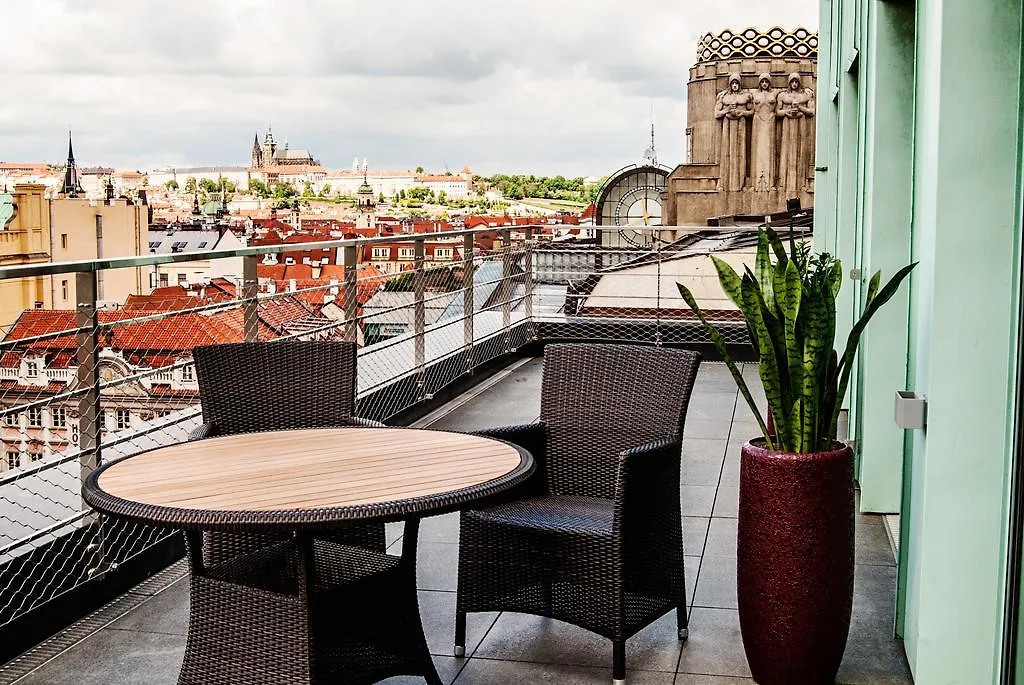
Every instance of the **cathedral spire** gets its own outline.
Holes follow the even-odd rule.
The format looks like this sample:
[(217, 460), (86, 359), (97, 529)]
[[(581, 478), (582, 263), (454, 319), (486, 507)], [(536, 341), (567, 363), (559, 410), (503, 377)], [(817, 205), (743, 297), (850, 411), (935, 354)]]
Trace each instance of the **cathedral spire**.
[(83, 191), (79, 180), (77, 167), (74, 157), (72, 141), (72, 134), (69, 128), (69, 137), (68, 158), (63, 182), (61, 192), (65, 197), (72, 198), (76, 198), (83, 193)]

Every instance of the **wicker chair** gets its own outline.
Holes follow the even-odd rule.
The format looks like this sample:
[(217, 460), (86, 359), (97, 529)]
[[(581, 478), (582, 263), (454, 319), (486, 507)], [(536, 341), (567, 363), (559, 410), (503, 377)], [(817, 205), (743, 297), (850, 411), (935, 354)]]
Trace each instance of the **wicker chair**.
[[(190, 435), (192, 440), (239, 433), (309, 428), (351, 426), (380, 427), (385, 424), (355, 417), (356, 346), (353, 342), (288, 340), (280, 342), (254, 342), (201, 346), (192, 350), (202, 404), (203, 424)], [(231, 533), (206, 533), (203, 538), (204, 563), (216, 565), (235, 556), (284, 539), (285, 535), (239, 535)], [(317, 538), (361, 547), (383, 553), (386, 549), (384, 524), (370, 524), (353, 527)]]
[(538, 462), (538, 471), (517, 500), (461, 513), (455, 646), (455, 656), (465, 656), (466, 612), (506, 610), (552, 617), (574, 624), (613, 640), (613, 682), (625, 681), (625, 640), (669, 611), (676, 608), (679, 639), (688, 637), (684, 576), (679, 483), (683, 422), (700, 360), (697, 352), (640, 346), (577, 344), (549, 346), (545, 349), (540, 422), (530, 425), (491, 429), (480, 433), (528, 448)]

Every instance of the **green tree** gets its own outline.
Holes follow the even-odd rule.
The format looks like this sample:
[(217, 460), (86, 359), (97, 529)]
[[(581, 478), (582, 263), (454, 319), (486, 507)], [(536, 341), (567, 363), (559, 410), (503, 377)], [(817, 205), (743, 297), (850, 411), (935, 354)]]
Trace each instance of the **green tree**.
[(421, 166), (417, 166), (415, 170), (415, 173), (420, 174), (424, 173), (424, 168)]
[(331, 192), (331, 187), (329, 183), (324, 183), (320, 189), (319, 196), (322, 198), (328, 198)]
[(197, 182), (195, 177), (189, 176), (186, 180), (184, 188), (184, 192), (191, 194), (195, 193), (197, 189)]
[(310, 181), (305, 181), (302, 193), (302, 198), (309, 198), (314, 197), (314, 195)]
[(400, 189), (398, 193), (398, 198), (400, 201), (406, 199), (406, 193), (404, 189)]
[(380, 192), (378, 198), (378, 203), (384, 203), (385, 201), (385, 197), (383, 193), (384, 192)]
[(179, 190), (179, 185), (177, 181), (173, 179), (171, 179), (164, 183), (165, 188), (169, 191), (175, 191), (175, 192)]
[(249, 192), (262, 198), (266, 198), (270, 196), (269, 190), (264, 182), (258, 179), (249, 179)]
[(206, 193), (210, 193), (215, 192), (219, 190), (219, 184), (211, 179), (207, 178), (204, 178), (199, 181), (199, 189)]

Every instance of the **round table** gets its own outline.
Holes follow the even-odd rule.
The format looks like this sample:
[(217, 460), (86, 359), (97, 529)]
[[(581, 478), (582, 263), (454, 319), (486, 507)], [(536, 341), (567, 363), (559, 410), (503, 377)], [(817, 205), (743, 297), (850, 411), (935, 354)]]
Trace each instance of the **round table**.
[[(422, 633), (415, 587), (415, 558), (419, 519), (476, 505), (525, 481), (534, 471), (533, 457), (522, 448), (486, 437), (417, 429), (344, 427), (229, 435), (157, 448), (106, 464), (89, 475), (83, 486), (83, 498), (98, 511), (116, 517), (185, 530), (191, 569), (191, 606), (188, 643), (179, 683), (336, 682), (367, 683), (399, 674), (423, 675), (429, 683), (440, 683)], [(323, 536), (357, 522), (406, 521), (401, 557), (333, 542)], [(247, 534), (257, 541), (232, 558), (205, 565), (202, 532)]]

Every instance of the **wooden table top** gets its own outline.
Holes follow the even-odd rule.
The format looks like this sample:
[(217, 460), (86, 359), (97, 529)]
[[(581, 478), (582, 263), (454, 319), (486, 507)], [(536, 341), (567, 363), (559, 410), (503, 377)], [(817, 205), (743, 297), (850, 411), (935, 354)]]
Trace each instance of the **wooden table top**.
[[(491, 491), (501, 491), (525, 479), (534, 470), (531, 456), (522, 449), (492, 439), (456, 433), (400, 428), (367, 428), (354, 427), (239, 434), (177, 444), (144, 452), (106, 465), (91, 476), (82, 492), (94, 507), (106, 513), (135, 515), (165, 523), (189, 524), (256, 521), (261, 513), (272, 515), (295, 512), (297, 521), (400, 517), (402, 506), (393, 503), (423, 503), (424, 509), (455, 508), (461, 492), (467, 502)], [(327, 511), (321, 516), (310, 516), (312, 511)]]

